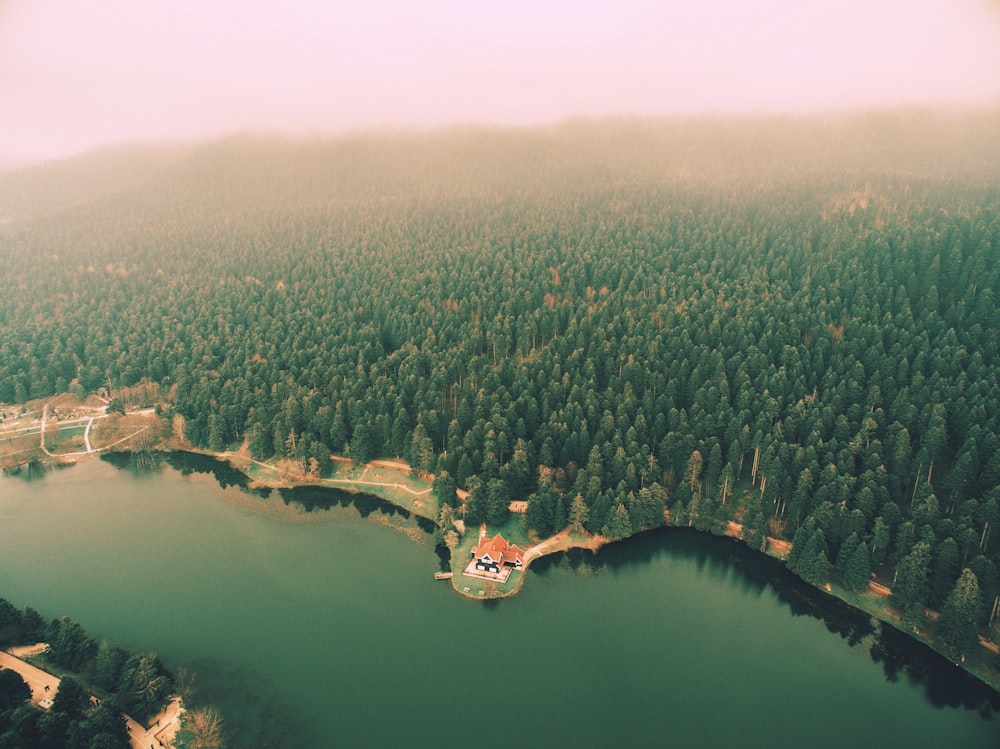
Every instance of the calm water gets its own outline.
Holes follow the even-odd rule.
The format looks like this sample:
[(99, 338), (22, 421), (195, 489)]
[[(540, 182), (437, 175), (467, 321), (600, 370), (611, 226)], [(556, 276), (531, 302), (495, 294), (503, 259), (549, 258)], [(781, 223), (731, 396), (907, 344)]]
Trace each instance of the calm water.
[(0, 477), (0, 594), (18, 605), (31, 604), (46, 616), (71, 615), (93, 634), (138, 649), (156, 650), (169, 666), (196, 670), (199, 696), (223, 709), (240, 747), (464, 747), (555, 746), (796, 747), (1000, 747), (1000, 727), (973, 681), (921, 648), (801, 586), (780, 567), (730, 541), (672, 529), (653, 533), (593, 555), (566, 555), (534, 566), (520, 596), (493, 604), (463, 600), (432, 576), (438, 557), (415, 521), (369, 500), (354, 507), (344, 495), (318, 492), (263, 496), (240, 488), (235, 477), (209, 462), (176, 460), (141, 470), (94, 460), (40, 476)]

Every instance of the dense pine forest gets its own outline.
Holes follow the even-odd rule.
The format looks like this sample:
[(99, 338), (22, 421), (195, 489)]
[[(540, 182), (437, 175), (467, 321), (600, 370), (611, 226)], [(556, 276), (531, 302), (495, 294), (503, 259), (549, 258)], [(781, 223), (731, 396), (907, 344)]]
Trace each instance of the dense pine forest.
[(458, 130), (294, 141), (246, 134), (205, 146), (137, 148), (0, 175), (0, 402), (12, 404), (60, 393), (157, 383), (162, 411), (179, 437), (216, 451), (246, 443), (256, 458), (287, 457), (322, 470), (333, 453), (361, 461), (398, 455), (438, 478), (440, 493), (453, 502), (455, 485), (471, 490), (465, 520), (503, 522), (510, 499), (527, 499), (527, 525), (544, 536), (575, 522), (616, 539), (668, 521), (716, 531), (732, 520), (755, 548), (769, 536), (794, 541), (788, 566), (817, 583), (836, 572), (848, 587), (863, 588), (874, 570), (884, 577), (911, 625), (921, 624), (925, 606), (940, 611), (939, 634), (957, 656), (974, 648), (975, 626), (987, 624), (1000, 591), (1000, 369), (997, 253), (1000, 248), (1000, 116), (905, 113), (839, 119), (573, 123), (545, 130)]

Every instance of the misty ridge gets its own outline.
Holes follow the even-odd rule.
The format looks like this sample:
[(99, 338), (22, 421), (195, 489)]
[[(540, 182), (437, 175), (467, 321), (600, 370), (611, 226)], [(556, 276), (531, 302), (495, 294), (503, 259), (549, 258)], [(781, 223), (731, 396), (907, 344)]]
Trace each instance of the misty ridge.
[(761, 189), (792, 180), (820, 182), (841, 181), (841, 187), (862, 189), (884, 179), (950, 179), (967, 183), (995, 179), (1000, 171), (1000, 111), (941, 113), (923, 109), (824, 117), (773, 117), (575, 120), (553, 127), (523, 128), (454, 127), (425, 132), (379, 132), (308, 138), (246, 132), (210, 142), (134, 143), (97, 149), (78, 156), (0, 173), (0, 230), (72, 208), (112, 213), (118, 207), (166, 217), (176, 210), (206, 215), (253, 206), (255, 210), (323, 208), (327, 204), (364, 203), (377, 194), (380, 200), (514, 199), (536, 193), (573, 195), (589, 189), (615, 186)]

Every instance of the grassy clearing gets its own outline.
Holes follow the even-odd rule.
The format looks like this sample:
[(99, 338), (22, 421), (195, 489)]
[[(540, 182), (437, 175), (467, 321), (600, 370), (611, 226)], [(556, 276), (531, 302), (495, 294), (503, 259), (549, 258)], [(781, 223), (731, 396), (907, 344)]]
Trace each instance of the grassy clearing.
[(418, 516), (436, 521), (438, 512), (438, 503), (431, 491), (433, 482), (418, 477), (402, 469), (382, 466), (361, 465), (334, 460), (332, 472), (324, 478), (306, 476), (294, 464), (254, 461), (242, 455), (223, 456), (256, 483), (273, 488), (280, 488), (298, 485), (336, 488), (345, 491), (355, 491), (377, 496)]

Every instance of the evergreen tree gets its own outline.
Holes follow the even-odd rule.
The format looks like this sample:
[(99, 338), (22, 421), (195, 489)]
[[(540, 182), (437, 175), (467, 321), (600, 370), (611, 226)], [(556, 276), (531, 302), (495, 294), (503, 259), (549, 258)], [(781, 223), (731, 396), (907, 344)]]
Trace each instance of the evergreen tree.
[(123, 668), (129, 654), (123, 649), (106, 641), (102, 641), (98, 646), (94, 664), (93, 682), (106, 691), (117, 691), (121, 678)]
[(446, 471), (440, 471), (435, 477), (433, 485), (433, 491), (439, 502), (443, 505), (447, 505), (455, 508), (460, 504), (457, 495), (457, 485), (453, 477)]
[(845, 540), (842, 544), (836, 560), (835, 566), (839, 575), (843, 578), (848, 564), (855, 550), (860, 542), (857, 534), (852, 532)]
[(51, 657), (54, 662), (63, 667), (76, 672), (81, 672), (83, 668), (96, 654), (97, 644), (87, 636), (80, 624), (67, 617), (53, 621), (50, 626), (51, 638), (50, 646)]
[(935, 607), (941, 606), (953, 588), (958, 577), (960, 557), (958, 546), (954, 538), (949, 536), (934, 546), (933, 550), (931, 567), (929, 601)]
[(363, 422), (357, 425), (350, 441), (350, 456), (352, 460), (358, 463), (367, 463), (376, 457), (373, 444), (371, 429), (366, 423)]
[(935, 636), (953, 657), (962, 659), (979, 651), (979, 636), (977, 620), (981, 603), (978, 579), (972, 571), (967, 568), (962, 570), (958, 580), (943, 607), (934, 629)]
[(510, 517), (510, 492), (506, 483), (502, 479), (496, 478), (490, 480), (487, 484), (487, 520), (491, 525), (498, 526), (505, 524)]
[(413, 468), (419, 471), (428, 472), (433, 469), (432, 462), (434, 457), (433, 442), (427, 434), (425, 427), (422, 423), (418, 423), (413, 433), (409, 453), (409, 459)]
[(553, 516), (555, 499), (549, 486), (541, 485), (536, 493), (528, 497), (528, 504), (525, 516), (525, 522), (528, 528), (533, 530), (543, 537), (550, 535), (553, 531)]
[(809, 538), (795, 566), (792, 570), (805, 580), (815, 585), (819, 585), (827, 579), (829, 563), (827, 553), (827, 546), (824, 533), (821, 529), (816, 529)]
[(117, 699), (112, 696), (101, 700), (99, 705), (92, 710), (86, 722), (86, 730), (92, 737), (89, 749), (95, 749), (99, 747), (111, 749), (128, 749), (132, 746), (126, 718)]
[(930, 545), (924, 541), (916, 544), (911, 552), (902, 559), (898, 567), (896, 579), (892, 587), (894, 601), (905, 609), (904, 623), (914, 627), (922, 623), (924, 618), (923, 611), (929, 592), (928, 578), (931, 555)]
[[(29, 701), (31, 697), (31, 691), (29, 686), (18, 673), (10, 669), (0, 669), (0, 713), (9, 710)], [(2, 723), (0, 723), (0, 729), (2, 729)]]
[(485, 486), (479, 484), (478, 480), (470, 483), (469, 493), (465, 501), (465, 509), (464, 520), (467, 527), (478, 526), (486, 520), (488, 505), (487, 490)]
[(847, 562), (842, 576), (842, 580), (845, 587), (851, 590), (860, 591), (867, 589), (871, 576), (869, 551), (866, 545), (863, 541), (856, 545)]
[(129, 657), (122, 670), (122, 681), (118, 696), (124, 709), (134, 717), (144, 717), (154, 712), (170, 692), (173, 686), (171, 676), (157, 657), (153, 653), (141, 654), (136, 653)]
[(758, 508), (743, 524), (742, 531), (742, 540), (751, 548), (757, 550), (761, 550), (766, 543), (766, 534), (762, 530), (766, 522), (764, 517)]
[(623, 504), (619, 503), (610, 516), (607, 522), (603, 527), (600, 534), (611, 540), (617, 540), (628, 537), (632, 531), (631, 520), (627, 510)]
[(806, 545), (815, 530), (815, 522), (811, 517), (796, 530), (791, 543), (791, 548), (786, 559), (786, 564), (790, 570), (796, 571)]
[(875, 519), (872, 533), (871, 560), (872, 565), (876, 567), (882, 563), (889, 545), (890, 540), (889, 525), (881, 515)]
[(555, 500), (553, 512), (552, 529), (553, 533), (557, 533), (565, 529), (568, 525), (569, 521), (562, 495), (558, 495)]
[(589, 510), (582, 495), (578, 493), (573, 500), (569, 511), (568, 522), (570, 528), (572, 532), (580, 534), (585, 533), (589, 515)]
[(82, 718), (85, 712), (90, 706), (89, 696), (85, 692), (79, 682), (73, 676), (64, 676), (60, 682), (51, 707), (52, 711), (62, 713), (74, 720)]

